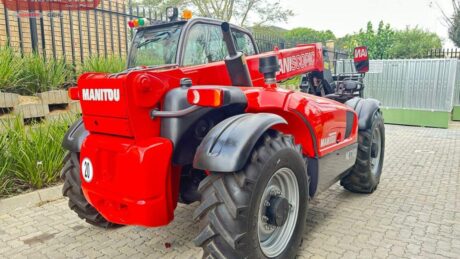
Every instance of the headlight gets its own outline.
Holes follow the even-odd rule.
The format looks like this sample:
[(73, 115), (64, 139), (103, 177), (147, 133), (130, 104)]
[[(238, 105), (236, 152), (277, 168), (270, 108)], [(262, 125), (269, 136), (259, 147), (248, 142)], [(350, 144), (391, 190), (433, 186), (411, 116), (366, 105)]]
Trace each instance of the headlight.
[(167, 8), (166, 9), (166, 14), (169, 20), (172, 21), (177, 20), (178, 14), (178, 9), (175, 7), (169, 7)]

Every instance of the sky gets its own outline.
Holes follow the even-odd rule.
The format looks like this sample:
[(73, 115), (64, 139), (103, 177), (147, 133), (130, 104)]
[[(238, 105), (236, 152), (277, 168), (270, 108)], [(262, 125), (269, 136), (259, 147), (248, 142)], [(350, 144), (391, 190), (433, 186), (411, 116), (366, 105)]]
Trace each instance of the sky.
[(414, 27), (418, 25), (421, 28), (437, 33), (443, 40), (443, 46), (447, 48), (454, 47), (453, 43), (448, 39), (447, 27), (443, 21), (441, 12), (437, 4), (449, 15), (453, 13), (452, 0), (319, 0), (284, 0), (281, 1), (284, 6), (294, 11), (295, 16), (291, 17), (287, 23), (279, 24), (280, 27), (290, 29), (298, 27), (309, 27), (318, 30), (330, 30), (334, 32), (336, 36), (341, 37), (347, 34), (359, 31), (360, 28), (365, 28), (368, 21), (372, 21), (375, 26), (382, 20), (396, 29), (404, 29), (408, 26)]

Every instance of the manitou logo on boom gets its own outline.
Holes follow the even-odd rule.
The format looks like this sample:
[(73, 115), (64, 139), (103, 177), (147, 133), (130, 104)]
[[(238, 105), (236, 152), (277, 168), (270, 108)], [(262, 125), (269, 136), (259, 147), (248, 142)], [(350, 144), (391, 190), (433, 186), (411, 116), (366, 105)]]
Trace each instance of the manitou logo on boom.
[(120, 90), (118, 89), (84, 89), (82, 90), (83, 96), (82, 100), (87, 101), (100, 101), (119, 102), (120, 100)]
[(313, 66), (314, 64), (314, 57), (315, 57), (313, 52), (302, 54), (300, 55), (292, 56), (281, 59), (280, 60), (280, 71), (282, 74), (287, 73), (294, 71), (303, 69), (309, 66)]

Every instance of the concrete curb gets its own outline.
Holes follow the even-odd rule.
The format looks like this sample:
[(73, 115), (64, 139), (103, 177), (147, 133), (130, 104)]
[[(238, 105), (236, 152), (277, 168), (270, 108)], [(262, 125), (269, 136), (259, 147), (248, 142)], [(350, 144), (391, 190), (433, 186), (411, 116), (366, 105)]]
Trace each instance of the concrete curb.
[(0, 200), (0, 214), (6, 213), (20, 208), (25, 208), (39, 206), (45, 203), (53, 201), (62, 198), (62, 190), (63, 184), (56, 186), (28, 193), (5, 199)]

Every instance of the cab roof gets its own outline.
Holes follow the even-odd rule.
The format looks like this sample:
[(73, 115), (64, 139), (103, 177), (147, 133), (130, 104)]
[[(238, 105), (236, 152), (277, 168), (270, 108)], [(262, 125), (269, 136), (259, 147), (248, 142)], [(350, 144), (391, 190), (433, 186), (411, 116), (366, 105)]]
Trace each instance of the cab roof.
[[(138, 27), (137, 30), (140, 31), (153, 28), (164, 27), (172, 26), (177, 25), (182, 25), (200, 23), (205, 23), (219, 25), (223, 23), (224, 21), (216, 19), (210, 18), (200, 17), (196, 17), (198, 18), (193, 18), (188, 20), (166, 21), (154, 21), (149, 25), (144, 26), (142, 27)], [(246, 29), (242, 27), (232, 24), (230, 24), (231, 28), (246, 32), (250, 34), (250, 32)]]

